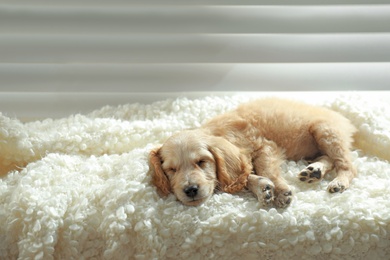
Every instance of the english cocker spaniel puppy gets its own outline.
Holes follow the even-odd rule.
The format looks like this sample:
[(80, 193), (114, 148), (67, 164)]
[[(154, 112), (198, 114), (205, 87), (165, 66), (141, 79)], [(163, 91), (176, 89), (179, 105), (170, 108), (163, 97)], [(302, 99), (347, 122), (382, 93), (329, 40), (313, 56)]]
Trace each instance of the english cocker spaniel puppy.
[(299, 181), (311, 183), (320, 181), (326, 173), (334, 169), (337, 175), (335, 179), (328, 184), (328, 192), (342, 192), (349, 187), (351, 179), (356, 175), (356, 171), (351, 163), (350, 154), (350, 149), (355, 128), (348, 120), (336, 112), (323, 108), (286, 100), (269, 98), (254, 101), (240, 105), (237, 109), (213, 118), (197, 130), (186, 130), (173, 135), (161, 146), (151, 151), (149, 158), (152, 181), (162, 196), (172, 193), (185, 205), (197, 206), (206, 201), (217, 190), (230, 193), (234, 193), (246, 188), (253, 192), (264, 205), (269, 205), (273, 203), (276, 207), (286, 207), (292, 202), (292, 191), (281, 174), (280, 166), (284, 159), (295, 160), (306, 159), (314, 161), (298, 174)]

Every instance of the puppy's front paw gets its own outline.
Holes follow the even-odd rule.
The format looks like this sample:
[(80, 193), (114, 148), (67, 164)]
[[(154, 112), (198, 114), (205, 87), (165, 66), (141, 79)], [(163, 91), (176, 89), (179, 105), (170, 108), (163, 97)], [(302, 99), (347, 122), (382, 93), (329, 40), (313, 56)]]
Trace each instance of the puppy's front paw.
[(318, 162), (317, 162), (309, 165), (298, 174), (298, 177), (300, 181), (310, 183), (316, 182), (320, 181), (323, 177), (325, 172), (324, 170), (324, 166), (322, 163)]
[(278, 191), (278, 189), (275, 190), (276, 196), (274, 200), (274, 205), (279, 208), (284, 208), (290, 205), (292, 201), (292, 191), (288, 188), (286, 189), (282, 189)]
[(274, 185), (269, 179), (265, 179), (260, 180), (259, 189), (258, 191), (262, 191), (256, 194), (260, 202), (263, 202), (264, 205), (269, 205), (274, 199)]
[(274, 198), (274, 189), (275, 189), (274, 185), (272, 181), (266, 178), (259, 176), (254, 175), (250, 175), (248, 178), (248, 189), (252, 191), (257, 197), (259, 201), (260, 202), (265, 206), (267, 206), (273, 202)]

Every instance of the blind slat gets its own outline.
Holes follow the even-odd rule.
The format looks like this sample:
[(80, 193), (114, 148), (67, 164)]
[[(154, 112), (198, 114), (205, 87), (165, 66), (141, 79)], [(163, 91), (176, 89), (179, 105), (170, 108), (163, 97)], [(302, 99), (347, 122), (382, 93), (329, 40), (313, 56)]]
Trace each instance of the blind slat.
[(145, 65), (139, 64), (74, 64), (70, 65), (48, 64), (0, 64), (0, 77), (3, 86), (7, 86), (14, 91), (33, 91), (48, 92), (52, 91), (65, 92), (71, 91), (104, 92), (159, 92), (164, 91), (168, 92), (187, 91), (252, 91), (256, 90), (273, 91), (313, 90), (313, 85), (315, 90), (363, 90), (368, 88), (372, 90), (389, 90), (390, 74), (390, 62), (382, 63), (330, 63), (248, 64), (149, 64)]
[(232, 6), (224, 7), (219, 6), (163, 7), (117, 7), (113, 8), (95, 7), (57, 7), (36, 7), (32, 6), (22, 7), (3, 5), (0, 9), (0, 33), (61, 33), (100, 34), (141, 33), (343, 33), (376, 32), (390, 32), (390, 5), (368, 6), (245, 6), (236, 7)]
[(0, 61), (8, 63), (66, 63), (70, 62), (87, 63), (213, 63), (273, 63), (278, 62), (282, 63), (289, 62), (383, 62), (390, 61), (390, 33), (386, 34), (349, 34), (345, 35), (331, 34), (298, 35), (286, 34), (258, 35), (254, 34), (242, 35), (190, 35), (186, 34), (170, 35), (155, 34), (151, 35), (115, 36), (44, 35), (0, 35)]
[[(224, 6), (231, 5), (236, 6), (259, 5), (368, 5), (377, 5), (390, 4), (390, 0), (369, 0), (371, 1), (363, 0), (239, 0), (241, 1), (233, 0), (200, 0), (194, 1), (172, 0), (109, 0), (111, 1), (103, 0), (70, 0), (64, 1), (42, 0), (34, 0), (34, 5), (47, 6), (98, 6), (139, 6), (162, 5), (177, 6), (175, 5), (186, 6), (213, 5)], [(0, 0), (0, 4), (10, 4), (14, 6), (31, 5), (32, 0)]]

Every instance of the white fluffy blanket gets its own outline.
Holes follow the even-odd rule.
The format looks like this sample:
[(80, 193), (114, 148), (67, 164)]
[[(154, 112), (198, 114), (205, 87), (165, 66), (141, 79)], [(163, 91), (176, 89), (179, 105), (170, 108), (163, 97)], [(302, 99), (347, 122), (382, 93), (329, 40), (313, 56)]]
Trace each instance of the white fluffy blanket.
[(148, 105), (134, 104), (115, 107), (106, 107), (87, 115), (75, 115), (67, 118), (24, 123), (0, 114), (0, 166), (4, 177), (0, 181), (0, 259), (147, 259), (366, 259), (390, 259), (390, 164), (385, 160), (390, 160), (390, 107), (383, 103), (374, 102), (355, 95), (338, 98), (325, 104), (349, 118), (359, 129), (355, 144), (359, 149), (352, 152), (359, 175), (352, 183), (351, 188), (342, 194), (330, 194), (325, 191), (329, 178), (318, 184), (308, 185), (297, 180), (296, 174), (305, 167), (306, 161), (286, 162), (282, 167), (283, 173), (293, 188), (294, 196), (292, 205), (286, 209), (263, 209), (251, 193), (244, 191), (238, 194), (216, 194), (208, 202), (198, 207), (187, 207), (177, 202), (173, 196), (163, 199), (158, 196), (154, 187), (149, 182), (147, 156), (151, 148), (162, 142), (174, 132), (186, 128), (199, 126), (206, 119), (233, 108), (248, 98), (239, 96), (214, 97), (210, 96), (193, 100), (182, 98), (158, 102)]

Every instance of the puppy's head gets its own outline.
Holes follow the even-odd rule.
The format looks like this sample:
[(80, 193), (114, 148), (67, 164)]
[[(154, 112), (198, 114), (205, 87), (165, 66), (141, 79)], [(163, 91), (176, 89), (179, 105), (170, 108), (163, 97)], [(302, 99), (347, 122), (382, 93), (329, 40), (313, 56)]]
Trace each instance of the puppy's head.
[(150, 174), (152, 174), (152, 182), (158, 189), (160, 195), (165, 196), (172, 192), (184, 205), (196, 206), (201, 204), (207, 200), (213, 194), (215, 189), (219, 189), (226, 192), (233, 193), (243, 189), (247, 182), (247, 178), (251, 171), (251, 166), (246, 157), (241, 154), (238, 148), (223, 138), (205, 134), (202, 130), (189, 130), (178, 133), (169, 138), (162, 146), (151, 151), (149, 159), (150, 165)]

